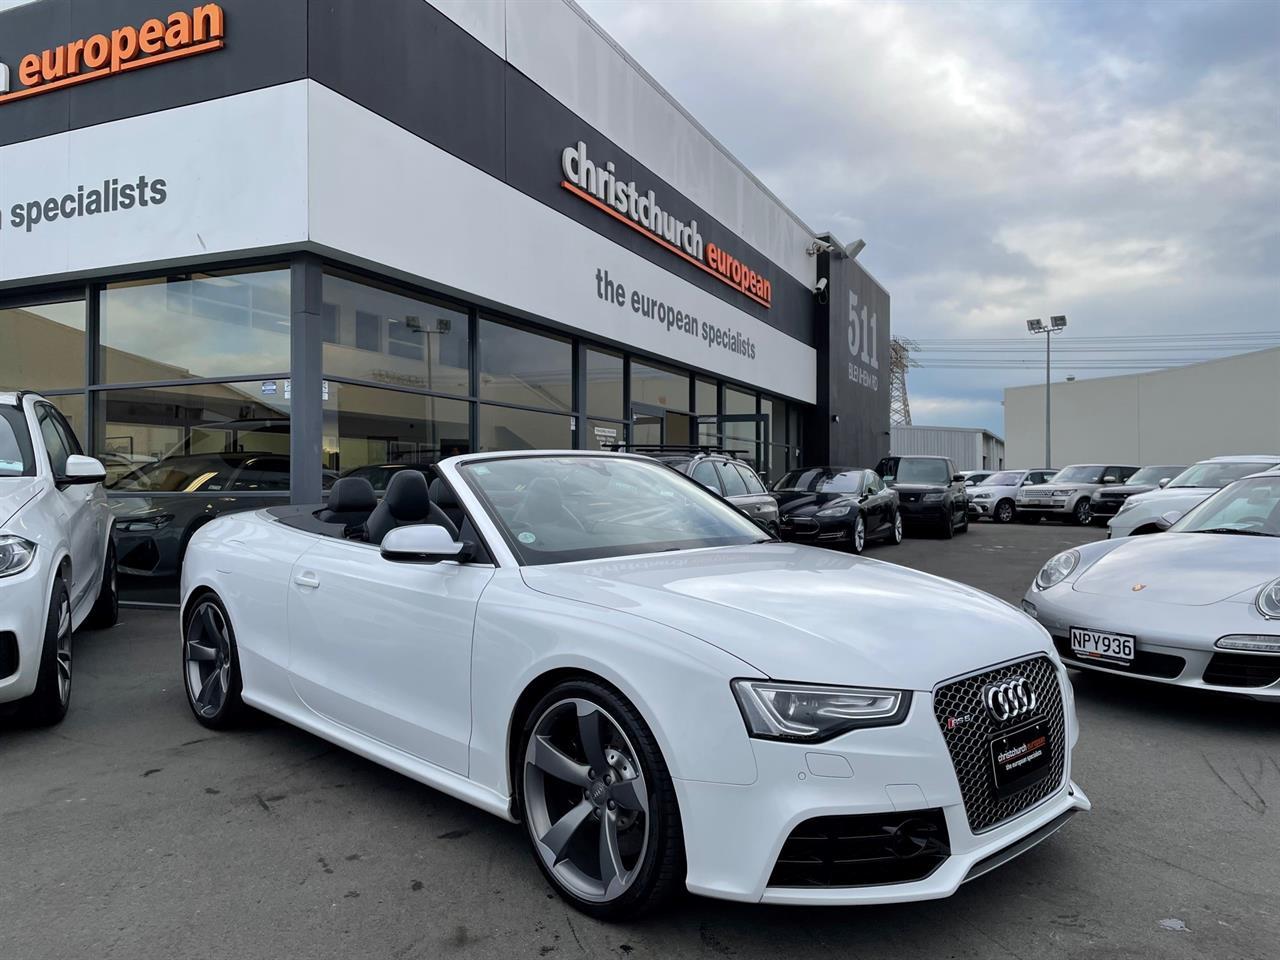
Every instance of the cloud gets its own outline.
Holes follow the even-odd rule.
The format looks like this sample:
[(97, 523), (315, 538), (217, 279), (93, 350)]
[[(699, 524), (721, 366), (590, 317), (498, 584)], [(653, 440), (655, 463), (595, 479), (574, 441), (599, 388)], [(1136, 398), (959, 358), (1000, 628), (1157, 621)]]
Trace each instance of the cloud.
[[(713, 2), (633, 3), (581, 0), (587, 11), (806, 222), (846, 239), (867, 238), (863, 260), (892, 293), (894, 332), (918, 338), (1020, 336), (1026, 317), (1067, 313), (1071, 336), (1280, 329), (1280, 13), (1274, 4), (1221, 0), (1131, 3)], [(913, 370), (909, 384), (940, 417), (986, 416), (980, 424), (1001, 429), (1001, 388), (1043, 375), (1028, 371)]]

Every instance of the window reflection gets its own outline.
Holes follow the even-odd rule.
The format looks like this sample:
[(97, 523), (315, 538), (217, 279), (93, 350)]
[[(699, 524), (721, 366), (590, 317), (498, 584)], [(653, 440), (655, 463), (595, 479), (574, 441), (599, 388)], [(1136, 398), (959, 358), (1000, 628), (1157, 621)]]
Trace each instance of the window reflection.
[(690, 379), (688, 375), (663, 368), (634, 361), (631, 365), (631, 403), (645, 403), (672, 409), (684, 411), (688, 409), (690, 396)]
[(112, 383), (174, 380), (288, 371), (290, 364), (290, 273), (286, 268), (252, 272), (197, 274), (113, 284), (100, 291), (101, 329), (99, 352), (103, 382)]
[(21, 389), (50, 390), (85, 386), (85, 303), (82, 299), (65, 302), (41, 304), (0, 310), (0, 391), (15, 391)]
[(569, 341), (537, 334), (483, 318), (479, 323), (479, 396), (484, 399), (567, 411), (572, 409), (572, 363), (571, 346)]
[(623, 416), (623, 384), (624, 368), (622, 356), (590, 349), (585, 352), (585, 365), (584, 369), (587, 413), (600, 417), (618, 418)]
[(398, 386), (465, 395), (469, 393), (469, 314), (434, 300), (419, 298), (338, 275), (326, 274), (323, 283), (323, 306), (321, 320), (324, 372), (330, 376), (340, 376)]
[(546, 413), (481, 404), (479, 412), (479, 451), (490, 451), (533, 449), (570, 449), (573, 445), (572, 419), (569, 415)]
[(384, 490), (391, 475), (406, 466), (428, 468), (441, 459), (469, 452), (469, 402), (397, 391), (331, 382), (324, 405), (323, 460), (325, 468), (342, 476), (355, 475), (368, 478), (377, 490)]

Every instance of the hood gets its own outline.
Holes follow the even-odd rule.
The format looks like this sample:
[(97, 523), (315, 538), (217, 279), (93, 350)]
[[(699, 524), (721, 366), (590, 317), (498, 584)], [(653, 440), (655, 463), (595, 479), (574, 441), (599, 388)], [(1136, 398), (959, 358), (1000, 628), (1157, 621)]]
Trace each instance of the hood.
[(0, 529), (9, 522), (39, 491), (40, 477), (0, 477)]
[(1148, 484), (1138, 484), (1132, 485), (1128, 484), (1118, 485), (1103, 485), (1097, 492), (1100, 496), (1113, 497), (1127, 497), (1149, 492), (1156, 489), (1156, 485)]
[(528, 587), (546, 594), (626, 612), (671, 627), (711, 643), (772, 678), (808, 682), (928, 690), (942, 680), (1025, 655), (1053, 650), (1046, 633), (1025, 614), (980, 591), (891, 564), (807, 546), (773, 543), (521, 568)]
[(1141, 514), (1126, 512), (1124, 516), (1157, 516), (1170, 511), (1185, 513), (1211, 495), (1217, 492), (1217, 488), (1205, 487), (1189, 487), (1167, 488), (1157, 488), (1146, 493), (1136, 494), (1128, 499), (1129, 511), (1142, 511)]
[(1079, 491), (1088, 488), (1099, 488), (1103, 485), (1093, 483), (1079, 482), (1074, 483), (1067, 482), (1063, 483), (1049, 483), (1024, 486), (1019, 489), (1031, 496), (1048, 496), (1068, 490)]
[(859, 495), (847, 493), (778, 492), (773, 494), (778, 503), (781, 514), (785, 516), (807, 515), (835, 502), (846, 500), (856, 503)]
[[(1126, 538), (1082, 573), (1072, 586), (1076, 592), (1108, 597), (1139, 596), (1143, 601), (1181, 605), (1200, 606), (1218, 602), (1258, 587), (1274, 578), (1280, 570), (1280, 541), (1270, 538), (1191, 533), (1167, 533), (1161, 535)], [(1142, 591), (1133, 590), (1138, 583), (1144, 585)]]

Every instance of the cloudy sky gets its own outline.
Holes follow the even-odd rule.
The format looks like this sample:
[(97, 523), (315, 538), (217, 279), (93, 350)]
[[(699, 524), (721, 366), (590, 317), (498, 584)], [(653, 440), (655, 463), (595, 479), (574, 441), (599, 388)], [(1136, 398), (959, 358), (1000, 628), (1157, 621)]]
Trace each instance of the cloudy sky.
[[(1027, 317), (1067, 313), (1070, 327), (1054, 348), (1078, 337), (1280, 330), (1280, 4), (1277, 0), (1029, 3), (897, 2), (580, 0), (586, 11), (811, 227), (869, 241), (860, 259), (892, 293), (894, 334), (926, 339), (1024, 337)], [(918, 369), (909, 375), (914, 422), (1002, 427), (1001, 387), (1043, 379), (1043, 366), (992, 370)], [(1149, 352), (1116, 352), (1117, 357), (1192, 359), (1197, 350), (1161, 351), (1153, 340)], [(1079, 368), (1080, 379), (1113, 372)]]

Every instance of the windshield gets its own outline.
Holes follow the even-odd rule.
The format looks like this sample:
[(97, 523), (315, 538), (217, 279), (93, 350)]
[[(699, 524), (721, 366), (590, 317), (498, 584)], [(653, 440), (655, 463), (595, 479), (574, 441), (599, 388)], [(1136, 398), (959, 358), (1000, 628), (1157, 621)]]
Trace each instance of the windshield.
[(771, 489), (775, 492), (846, 493), (859, 493), (863, 482), (863, 471), (836, 467), (822, 467), (788, 472), (777, 481)]
[(225, 490), (235, 467), (223, 459), (214, 457), (175, 457), (152, 462), (125, 474), (106, 484), (109, 489), (120, 491), (173, 492), (219, 491)]
[(770, 539), (761, 528), (695, 482), (653, 461), (587, 456), (530, 456), (465, 463), (459, 468), (467, 483), (475, 490), (522, 565), (538, 565), (687, 549), (746, 544)]
[(1023, 476), (1022, 472), (1016, 471), (1007, 471), (994, 474), (981, 482), (980, 486), (1015, 486), (1020, 483)]
[(1171, 479), (1187, 468), (1180, 466), (1147, 466), (1138, 470), (1125, 482), (1130, 485), (1157, 485), (1163, 479)]
[(947, 463), (941, 459), (905, 458), (900, 459), (897, 465), (897, 472), (892, 479), (895, 484), (921, 484), (948, 485), (951, 481)]
[(1170, 532), (1187, 532), (1280, 536), (1280, 473), (1274, 477), (1261, 477), (1235, 482), (1207, 499), (1170, 527)]
[(1082, 483), (1100, 483), (1102, 474), (1106, 467), (1099, 465), (1075, 465), (1064, 468), (1053, 477), (1052, 482), (1057, 483), (1069, 482)]
[(0, 410), (0, 477), (35, 476), (34, 453), (24, 413), (19, 407), (2, 406)]
[(1194, 487), (1220, 488), (1229, 483), (1254, 473), (1264, 472), (1277, 464), (1268, 462), (1204, 461), (1190, 467), (1172, 479), (1167, 488)]

